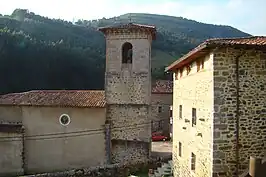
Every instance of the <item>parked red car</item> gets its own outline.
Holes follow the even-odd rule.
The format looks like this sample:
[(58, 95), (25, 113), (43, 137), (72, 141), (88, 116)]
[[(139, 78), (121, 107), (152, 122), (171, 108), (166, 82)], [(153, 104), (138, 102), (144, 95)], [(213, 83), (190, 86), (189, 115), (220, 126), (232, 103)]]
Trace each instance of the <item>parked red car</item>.
[(156, 132), (155, 132), (153, 133), (152, 134), (152, 141), (163, 141), (167, 140), (167, 137)]

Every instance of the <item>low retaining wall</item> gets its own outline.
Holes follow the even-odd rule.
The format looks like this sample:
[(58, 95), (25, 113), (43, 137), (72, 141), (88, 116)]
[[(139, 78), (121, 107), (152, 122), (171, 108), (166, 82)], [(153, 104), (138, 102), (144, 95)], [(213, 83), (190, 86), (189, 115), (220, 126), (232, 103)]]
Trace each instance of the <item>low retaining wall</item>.
[(153, 159), (149, 160), (147, 164), (136, 164), (126, 165), (115, 164), (99, 167), (80, 169), (78, 169), (61, 172), (47, 173), (30, 175), (20, 176), (23, 177), (127, 177), (131, 174), (141, 170), (153, 168), (151, 169), (155, 169), (163, 164), (161, 163), (163, 163), (167, 162), (172, 159), (168, 157), (161, 159), (163, 158)]

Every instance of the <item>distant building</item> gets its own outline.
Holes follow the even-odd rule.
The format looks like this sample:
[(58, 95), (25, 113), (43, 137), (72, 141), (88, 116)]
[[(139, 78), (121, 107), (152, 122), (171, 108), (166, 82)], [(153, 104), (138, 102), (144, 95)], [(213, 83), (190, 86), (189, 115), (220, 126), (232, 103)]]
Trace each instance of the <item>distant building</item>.
[(152, 88), (152, 94), (151, 99), (152, 97), (151, 106), (151, 110), (152, 130), (154, 132), (159, 132), (161, 131), (164, 135), (169, 137), (170, 135), (170, 108), (173, 102), (173, 94), (172, 96), (173, 90), (173, 83), (172, 81), (164, 80), (158, 80), (153, 83)]
[(221, 39), (211, 39), (206, 41), (166, 68), (166, 70), (174, 72), (173, 111), (173, 151), (174, 177), (189, 177), (204, 177), (209, 176), (218, 177), (230, 177), (237, 176), (244, 172), (248, 167), (249, 157), (252, 156), (263, 158), (266, 147), (266, 128), (265, 124), (266, 116), (266, 37), (249, 37), (245, 38)]

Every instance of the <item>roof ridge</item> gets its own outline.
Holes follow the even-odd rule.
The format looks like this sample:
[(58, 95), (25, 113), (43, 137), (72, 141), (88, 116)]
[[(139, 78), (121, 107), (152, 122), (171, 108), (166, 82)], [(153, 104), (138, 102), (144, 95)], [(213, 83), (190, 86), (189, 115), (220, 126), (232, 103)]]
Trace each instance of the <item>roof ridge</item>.
[(166, 67), (165, 71), (169, 71), (177, 68), (187, 64), (196, 58), (203, 55), (203, 53), (206, 53), (208, 49), (209, 50), (216, 47), (226, 46), (230, 47), (235, 46), (239, 47), (240, 46), (248, 46), (251, 48), (263, 49), (263, 51), (266, 47), (266, 36), (248, 36), (244, 37), (224, 38), (213, 38), (205, 40), (204, 42), (200, 44), (196, 47), (188, 52), (188, 53), (184, 55), (179, 59), (175, 61), (167, 67)]
[(1, 97), (4, 98), (2, 97), (16, 96), (14, 95), (19, 96), (17, 95), (24, 96), (29, 96), (31, 94), (50, 94), (59, 93), (57, 94), (64, 93), (69, 93), (67, 94), (74, 93), (88, 93), (93, 92), (98, 93), (105, 92), (105, 90), (31, 90), (27, 91), (21, 92), (16, 92), (4, 94), (0, 95), (0, 99)]
[(266, 36), (247, 36), (245, 37), (232, 37), (218, 38), (210, 38), (206, 40), (205, 41), (205, 42), (209, 42), (210, 41), (211, 42), (212, 41), (227, 40), (238, 40), (247, 39), (262, 38), (266, 38)]
[(103, 90), (33, 90), (29, 91), (20, 93), (13, 93), (7, 94), (0, 96), (0, 105), (12, 105), (33, 106), (41, 106), (39, 105), (48, 106), (59, 106), (82, 107), (105, 107), (105, 95)]

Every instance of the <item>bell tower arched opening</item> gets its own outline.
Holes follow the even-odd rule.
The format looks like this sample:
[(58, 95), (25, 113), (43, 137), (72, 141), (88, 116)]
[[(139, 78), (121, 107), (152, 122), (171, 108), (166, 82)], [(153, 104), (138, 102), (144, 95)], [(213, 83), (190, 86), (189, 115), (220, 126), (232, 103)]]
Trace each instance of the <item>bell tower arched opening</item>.
[(133, 47), (131, 43), (127, 42), (123, 44), (122, 49), (122, 63), (124, 64), (128, 63), (132, 63), (133, 51)]

